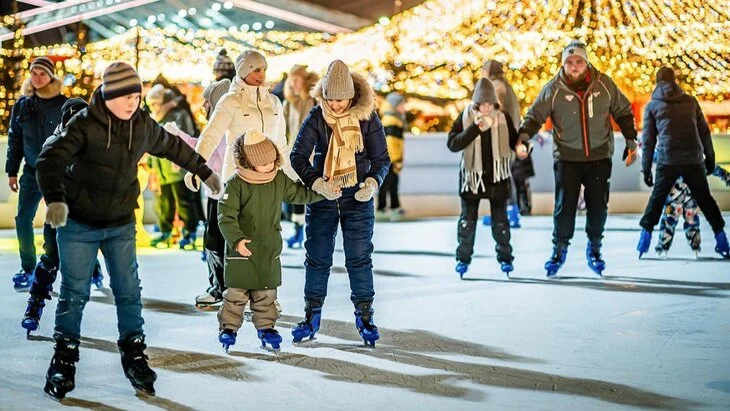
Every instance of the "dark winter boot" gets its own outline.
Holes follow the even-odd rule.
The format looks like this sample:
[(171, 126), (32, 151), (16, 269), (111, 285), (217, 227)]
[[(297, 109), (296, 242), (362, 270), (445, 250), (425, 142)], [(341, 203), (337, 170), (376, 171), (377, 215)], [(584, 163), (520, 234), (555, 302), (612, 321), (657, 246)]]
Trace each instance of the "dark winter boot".
[(304, 240), (304, 228), (302, 224), (295, 223), (294, 227), (295, 231), (293, 235), (287, 240), (287, 245), (289, 249), (296, 248), (301, 248)]
[(730, 246), (725, 232), (721, 231), (715, 235), (716, 243), (715, 251), (721, 255), (724, 259), (730, 259)]
[(372, 308), (372, 302), (360, 302), (355, 305), (356, 309), (354, 313), (355, 317), (355, 325), (366, 346), (375, 347), (375, 343), (380, 337), (380, 335), (377, 327), (374, 323), (374, 311)]
[[(257, 331), (258, 338), (260, 339), (262, 344), (262, 348), (275, 352), (279, 352), (282, 338), (278, 331), (272, 328), (267, 329), (262, 329)], [(271, 348), (267, 348), (267, 344), (271, 346)]]
[(300, 343), (303, 339), (308, 337), (309, 340), (314, 340), (316, 332), (318, 332), (320, 325), (322, 308), (321, 303), (311, 301), (307, 301), (305, 307), (305, 319), (297, 324), (297, 326), (292, 329), (293, 341), (295, 343)]
[(545, 264), (546, 274), (548, 278), (555, 278), (559, 270), (564, 264), (566, 260), (567, 256), (567, 247), (563, 245), (557, 245), (553, 247), (553, 252), (550, 258)]
[(76, 364), (79, 360), (78, 342), (66, 338), (56, 341), (55, 352), (46, 375), (46, 384), (43, 390), (47, 395), (56, 400), (60, 400), (64, 398), (66, 394), (75, 388), (75, 378)]
[(600, 246), (593, 243), (590, 240), (587, 245), (586, 252), (587, 263), (589, 268), (594, 272), (600, 276), (602, 276), (602, 273), (605, 269), (605, 262), (602, 258), (600, 251)]
[(38, 329), (40, 319), (42, 315), (43, 309), (45, 306), (45, 296), (31, 295), (29, 299), (26, 311), (23, 319), (21, 323), (22, 327), (27, 330), (27, 335), (29, 336), (31, 331), (34, 331)]
[(645, 229), (642, 229), (639, 241), (637, 245), (637, 250), (639, 253), (639, 258), (643, 257), (643, 254), (647, 253), (650, 247), (651, 241), (651, 232)]
[(139, 393), (150, 395), (155, 395), (153, 384), (156, 380), (157, 375), (154, 371), (150, 369), (147, 362), (148, 358), (144, 351), (146, 347), (144, 335), (123, 341), (118, 341), (118, 347), (121, 354), (121, 359), (124, 372), (134, 388)]

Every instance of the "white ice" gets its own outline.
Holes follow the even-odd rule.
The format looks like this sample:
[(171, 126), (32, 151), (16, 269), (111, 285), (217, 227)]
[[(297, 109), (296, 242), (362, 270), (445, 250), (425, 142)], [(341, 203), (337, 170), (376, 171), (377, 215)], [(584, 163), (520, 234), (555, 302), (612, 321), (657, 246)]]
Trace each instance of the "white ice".
[[(290, 329), (302, 316), (304, 275), (302, 250), (285, 250), (282, 261), (285, 268), (279, 298), (284, 310), (277, 327), (285, 338), (278, 358), (259, 348), (252, 323), (244, 323), (238, 342), (227, 355), (218, 342), (215, 311), (198, 311), (192, 301), (207, 285), (206, 269), (198, 252), (139, 249), (139, 259), (143, 288), (145, 327), (151, 366), (158, 372), (157, 397), (137, 397), (122, 372), (116, 345), (116, 315), (110, 290), (93, 290), (82, 324), (83, 341), (75, 388), (61, 405), (43, 396), (44, 376), (52, 354), (52, 334), (57, 296), (46, 307), (40, 328), (28, 341), (20, 324), (28, 293), (13, 291), (11, 277), (20, 265), (16, 250), (0, 248), (0, 271), (5, 273), (0, 292), (0, 409), (61, 409), (65, 406), (94, 409), (264, 410), (479, 410), (518, 409), (522, 410), (659, 408), (664, 409), (730, 409), (730, 261), (722, 261), (715, 252), (711, 229), (704, 223), (701, 259), (696, 260), (680, 231), (667, 261), (656, 259), (652, 250), (646, 259), (637, 260), (638, 216), (610, 216), (603, 250), (608, 267), (601, 280), (586, 267), (584, 221), (580, 216), (561, 280), (546, 280), (543, 265), (550, 253), (551, 218), (539, 217), (523, 218), (523, 228), (512, 231), (516, 270), (509, 280), (498, 269), (489, 227), (478, 227), (476, 257), (463, 282), (453, 270), (456, 218), (396, 223), (377, 223), (375, 238), (375, 320), (383, 336), (374, 349), (364, 348), (355, 329), (342, 248), (339, 243), (318, 341), (299, 347), (291, 345)], [(15, 238), (13, 230), (0, 232), (5, 245)]]

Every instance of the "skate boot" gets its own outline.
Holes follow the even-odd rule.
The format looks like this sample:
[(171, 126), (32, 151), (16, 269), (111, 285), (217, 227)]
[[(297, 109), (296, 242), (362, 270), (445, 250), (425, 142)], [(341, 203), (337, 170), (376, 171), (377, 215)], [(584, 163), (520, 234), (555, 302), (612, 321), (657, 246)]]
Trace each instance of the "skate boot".
[(31, 295), (29, 299), (26, 311), (23, 319), (21, 323), (22, 327), (27, 330), (27, 336), (29, 336), (31, 332), (38, 329), (40, 319), (42, 315), (43, 309), (45, 306), (45, 299), (43, 296)]
[(556, 278), (559, 270), (564, 264), (566, 260), (567, 256), (567, 247), (561, 246), (554, 246), (553, 252), (549, 260), (545, 263), (546, 275), (549, 278)]
[(730, 259), (730, 246), (725, 232), (721, 231), (715, 235), (716, 243), (715, 251), (721, 255), (725, 259)]
[(484, 215), (482, 219), (482, 224), (485, 226), (490, 226), (491, 224), (491, 216), (489, 215)]
[(459, 261), (458, 261), (455, 267), (455, 270), (459, 275), (462, 280), (464, 275), (468, 270), (468, 268), (469, 264)]
[(301, 248), (304, 240), (304, 228), (302, 224), (295, 223), (295, 233), (291, 237), (287, 239), (287, 245), (289, 249), (297, 248)]
[(75, 387), (75, 378), (76, 364), (79, 360), (79, 356), (78, 343), (65, 338), (56, 342), (54, 355), (46, 375), (46, 383), (44, 388), (44, 392), (53, 399), (59, 401), (63, 399), (68, 392), (72, 391)]
[(222, 329), (219, 334), (219, 341), (222, 345), (224, 349), (228, 352), (231, 346), (235, 345), (237, 336), (237, 334), (235, 331), (228, 329)]
[(162, 232), (159, 237), (155, 238), (151, 241), (150, 246), (156, 248), (169, 248), (173, 241), (171, 232)]
[(514, 267), (512, 262), (502, 261), (500, 263), (500, 268), (503, 273), (509, 278), (512, 271), (514, 271)]
[(179, 240), (178, 244), (180, 250), (195, 250), (196, 248), (195, 242), (197, 239), (197, 234), (194, 232), (190, 232), (187, 230), (183, 230), (183, 238)]
[(202, 294), (195, 297), (195, 302), (196, 308), (202, 309), (213, 306), (222, 302), (223, 301), (222, 297), (215, 296), (207, 292)]
[(124, 372), (137, 393), (155, 396), (155, 391), (153, 385), (157, 377), (156, 373), (148, 366), (148, 356), (143, 352), (146, 348), (144, 335), (123, 341), (118, 341), (118, 347), (121, 354), (121, 359)]
[(309, 301), (307, 301), (305, 308), (305, 319), (297, 324), (292, 330), (293, 340), (294, 343), (300, 343), (303, 339), (308, 337), (308, 340), (315, 340), (315, 334), (319, 331), (321, 318), (322, 307), (320, 303)]
[(597, 274), (602, 277), (602, 273), (605, 269), (605, 262), (602, 258), (600, 251), (600, 246), (595, 246), (590, 240), (587, 245), (586, 252), (586, 257), (588, 266), (591, 270)]
[(513, 205), (508, 205), (507, 209), (507, 213), (509, 224), (511, 228), (519, 228), (521, 227), (519, 210), (517, 206)]
[(647, 253), (649, 249), (651, 241), (651, 232), (645, 229), (642, 229), (639, 241), (637, 245), (637, 251), (639, 251), (639, 260), (643, 255), (643, 254)]
[[(263, 349), (277, 353), (280, 351), (280, 345), (282, 341), (282, 338), (278, 331), (272, 328), (267, 329), (257, 330), (258, 337), (261, 341)], [(272, 347), (267, 347), (267, 344)]]
[(378, 329), (373, 322), (374, 311), (372, 308), (372, 302), (362, 302), (357, 304), (356, 305), (356, 309), (354, 313), (355, 317), (355, 324), (358, 331), (364, 342), (365, 346), (375, 347), (375, 343), (380, 337)]
[(28, 288), (32, 285), (34, 278), (34, 272), (26, 272), (22, 270), (13, 276), (12, 280), (13, 280), (15, 290), (19, 290)]
[(664, 247), (660, 244), (659, 244), (655, 247), (655, 251), (656, 253), (658, 258), (665, 260), (668, 258), (668, 253), (669, 249)]

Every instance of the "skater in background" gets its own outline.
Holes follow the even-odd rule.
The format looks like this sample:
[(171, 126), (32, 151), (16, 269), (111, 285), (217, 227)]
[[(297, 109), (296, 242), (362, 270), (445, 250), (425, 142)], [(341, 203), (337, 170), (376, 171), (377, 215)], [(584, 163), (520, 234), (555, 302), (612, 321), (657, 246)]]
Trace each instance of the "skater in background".
[[(310, 93), (311, 89), (318, 80), (318, 76), (315, 73), (307, 71), (307, 66), (295, 65), (291, 70), (286, 79), (283, 92), (284, 93), (283, 114), (286, 121), (286, 128), (287, 146), (291, 149), (295, 139), (306, 117), (314, 106), (315, 102)], [(286, 240), (288, 248), (301, 247), (304, 239), (304, 205), (291, 205), (290, 210), (291, 220), (294, 225), (294, 234)]]
[(234, 175), (226, 182), (224, 193), (219, 203), (218, 217), (221, 231), (226, 241), (225, 282), (228, 287), (224, 293), (224, 302), (218, 311), (219, 329), (219, 340), (226, 349), (235, 344), (237, 333), (242, 326), (244, 308), (249, 301), (252, 312), (252, 320), (264, 349), (269, 345), (274, 351), (279, 349), (282, 338), (274, 327), (279, 314), (275, 302), (278, 288), (281, 284), (281, 262), (282, 240), (280, 222), (281, 217), (280, 206), (283, 201), (293, 204), (305, 204), (325, 198), (290, 179), (280, 170), (282, 158), (272, 141), (255, 129), (251, 129), (235, 140), (232, 151), (237, 167)]
[(457, 229), (458, 247), (456, 251), (456, 272), (463, 278), (472, 260), (476, 231), (479, 204), (482, 199), (489, 199), (492, 219), (491, 223), (492, 235), (496, 244), (497, 259), (503, 272), (508, 275), (514, 268), (509, 224), (506, 210), (507, 202), (510, 196), (510, 159), (514, 150), (521, 159), (527, 156), (527, 147), (517, 139), (517, 132), (509, 114), (502, 111), (492, 82), (486, 78), (482, 78), (475, 84), (471, 104), (458, 116), (448, 136), (447, 144), (450, 151), (463, 153), (460, 168), (459, 193), (461, 200), (461, 212)]
[[(667, 197), (678, 178), (682, 177), (700, 208), (705, 215), (714, 232), (716, 243), (715, 251), (725, 258), (730, 258), (730, 247), (724, 229), (725, 223), (719, 208), (710, 191), (706, 175), (712, 174), (715, 169), (715, 154), (712, 142), (711, 133), (698, 102), (695, 98), (686, 94), (677, 84), (673, 69), (665, 66), (658, 70), (656, 77), (656, 87), (652, 94), (652, 98), (646, 107), (644, 117), (642, 166), (645, 184), (653, 189), (640, 224), (642, 230), (637, 248), (640, 257), (649, 250), (653, 227), (658, 223)], [(657, 153), (656, 182), (652, 173), (652, 160), (655, 149)]]
[[(218, 204), (219, 196), (214, 196), (210, 190), (205, 187), (205, 194), (207, 198), (207, 218), (204, 236), (204, 246), (208, 271), (209, 285), (205, 292), (195, 297), (196, 307), (204, 307), (216, 304), (222, 301), (225, 288), (224, 275), (225, 241), (218, 226)], [(201, 93), (204, 99), (203, 107), (206, 113), (206, 119), (210, 118), (219, 100), (223, 97), (230, 87), (230, 81), (226, 78), (212, 83)], [(226, 141), (221, 140), (206, 164), (217, 174), (221, 174), (226, 148)], [(170, 133), (181, 138), (189, 145), (193, 147), (197, 144), (197, 139), (180, 130), (174, 122), (164, 123), (164, 128)]]
[[(54, 62), (48, 57), (42, 56), (34, 59), (30, 65), (30, 77), (23, 82), (20, 92), (21, 96), (12, 108), (8, 133), (8, 145), (5, 171), (8, 176), (10, 190), (19, 194), (15, 223), (22, 269), (12, 277), (15, 289), (24, 289), (31, 286), (37, 261), (33, 227), (33, 221), (42, 197), (38, 187), (35, 174), (36, 160), (46, 139), (53, 134), (61, 119), (61, 109), (67, 98), (61, 94), (62, 82), (55, 75)], [(21, 177), (17, 179), (23, 159), (25, 163)], [(45, 254), (41, 260), (49, 257)]]
[[(159, 211), (158, 222), (161, 233), (159, 237), (152, 240), (151, 247), (169, 247), (172, 242), (173, 223), (177, 214), (184, 224), (181, 238), (178, 243), (180, 249), (194, 249), (197, 236), (196, 232), (198, 223), (203, 217), (198, 215), (196, 204), (198, 195), (186, 187), (184, 183), (184, 173), (179, 167), (166, 159), (149, 156), (148, 164), (158, 177), (160, 194), (156, 197)], [(194, 135), (195, 131), (194, 121), (190, 115), (179, 106), (179, 100), (185, 96), (176, 96), (174, 92), (158, 84), (149, 91), (145, 98), (151, 117), (161, 125), (171, 122), (188, 135)]]
[[(51, 300), (51, 293), (58, 273), (59, 259), (58, 247), (56, 237), (56, 229), (44, 223), (44, 241), (43, 245), (44, 253), (35, 269), (33, 282), (30, 289), (27, 307), (21, 324), (27, 331), (28, 335), (33, 331), (37, 330), (46, 300)], [(62, 114), (61, 121), (51, 138), (58, 138), (65, 128), (68, 122), (75, 114), (89, 106), (82, 98), (71, 98), (64, 103), (61, 109)], [(99, 289), (103, 287), (103, 276), (100, 264), (97, 258), (94, 266), (91, 281)]]
[[(387, 95), (381, 109), (382, 115), (382, 122), (386, 136), (386, 141), (391, 164), (388, 172), (378, 192), (378, 199), (376, 217), (387, 218), (393, 221), (399, 221), (404, 213), (400, 205), (399, 192), (399, 175), (403, 167), (404, 149), (404, 130), (406, 126), (406, 120), (405, 97), (398, 93), (392, 92)], [(390, 201), (390, 209), (386, 212), (388, 197)]]
[(545, 267), (549, 278), (554, 278), (565, 262), (569, 245), (574, 234), (576, 213), (581, 186), (586, 187), (584, 192), (587, 214), (585, 230), (588, 238), (586, 253), (588, 267), (598, 275), (602, 275), (606, 265), (601, 254), (602, 240), (608, 212), (609, 190), (615, 139), (610, 117), (618, 124), (625, 141), (623, 159), (627, 167), (634, 163), (637, 149), (634, 119), (629, 100), (618, 88), (612, 79), (589, 64), (586, 45), (574, 39), (562, 52), (562, 66), (558, 74), (545, 85), (524, 118), (519, 131), (520, 140), (526, 141), (537, 133), (548, 118), (552, 121), (555, 192), (553, 244), (553, 252)]
[(700, 250), (701, 239), (700, 232), (699, 208), (696, 201), (692, 196), (688, 187), (680, 176), (673, 186), (668, 196), (664, 205), (664, 211), (661, 218), (657, 244), (655, 250), (660, 257), (666, 257), (674, 238), (676, 227), (679, 222), (680, 217), (684, 216), (684, 228), (685, 236), (693, 252), (697, 256)]
[(214, 78), (216, 82), (226, 79), (232, 82), (236, 74), (234, 62), (228, 55), (227, 50), (222, 49), (216, 57), (213, 67)]
[(713, 172), (713, 175), (719, 177), (729, 188), (730, 186), (730, 171), (729, 171), (718, 165), (717, 164)]
[[(531, 192), (529, 184), (529, 178), (535, 175), (531, 157), (522, 159), (514, 158), (511, 164), (512, 188), (510, 199), (507, 206), (508, 219), (511, 228), (520, 228), (520, 214), (529, 215), (531, 211)], [(482, 66), (481, 76), (490, 80), (494, 86), (497, 97), (502, 110), (508, 114), (512, 120), (515, 130), (519, 129), (520, 119), (520, 105), (519, 100), (511, 85), (506, 79), (502, 62), (495, 60), (489, 60)]]
[[(292, 331), (295, 342), (314, 337), (319, 328), (323, 303), (327, 294), (327, 285), (332, 264), (338, 225), (342, 228), (346, 268), (349, 276), (351, 292), (350, 298), (355, 307), (355, 325), (366, 344), (374, 345), (380, 334), (374, 323), (372, 305), (375, 293), (374, 289), (372, 264), (374, 216), (373, 196), (387, 174), (390, 165), (383, 127), (378, 116), (374, 111), (374, 92), (363, 76), (351, 72), (345, 63), (336, 59), (329, 66), (326, 74), (311, 91), (318, 105), (313, 108), (301, 129), (292, 149), (291, 162), (304, 184), (321, 194), (328, 200), (308, 205), (306, 210), (305, 317)], [(313, 153), (314, 161), (309, 163)]]
[(58, 230), (58, 242), (62, 283), (56, 313), (56, 323), (54, 332), (55, 352), (46, 376), (45, 393), (59, 399), (74, 388), (76, 365), (79, 359), (80, 327), (84, 308), (89, 299), (89, 286), (97, 251), (102, 250), (107, 267), (117, 312), (119, 339), (117, 343), (124, 372), (136, 390), (153, 395), (156, 375), (148, 366), (143, 328), (141, 292), (136, 255), (134, 211), (139, 193), (137, 165), (144, 153), (165, 157), (200, 176), (215, 193), (220, 190), (220, 180), (205, 164), (204, 159), (178, 138), (170, 135), (140, 108), (142, 86), (140, 78), (132, 66), (123, 62), (113, 62), (104, 72), (101, 85), (93, 94), (89, 108), (75, 115), (68, 124), (65, 132), (47, 141), (37, 161), (37, 176), (40, 189), (47, 204), (46, 222)]

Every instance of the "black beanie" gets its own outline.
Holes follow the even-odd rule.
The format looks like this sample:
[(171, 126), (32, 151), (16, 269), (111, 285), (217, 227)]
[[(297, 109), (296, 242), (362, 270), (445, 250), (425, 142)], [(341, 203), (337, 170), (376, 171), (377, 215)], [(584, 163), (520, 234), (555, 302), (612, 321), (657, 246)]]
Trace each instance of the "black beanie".
[(82, 99), (77, 97), (68, 99), (62, 106), (61, 111), (62, 115), (61, 120), (61, 126), (65, 127), (70, 119), (77, 113), (85, 108), (90, 106)]
[(668, 67), (661, 67), (657, 73), (656, 76), (656, 81), (657, 83), (661, 81), (666, 81), (674, 83), (675, 81), (675, 76), (674, 71), (672, 68)]

